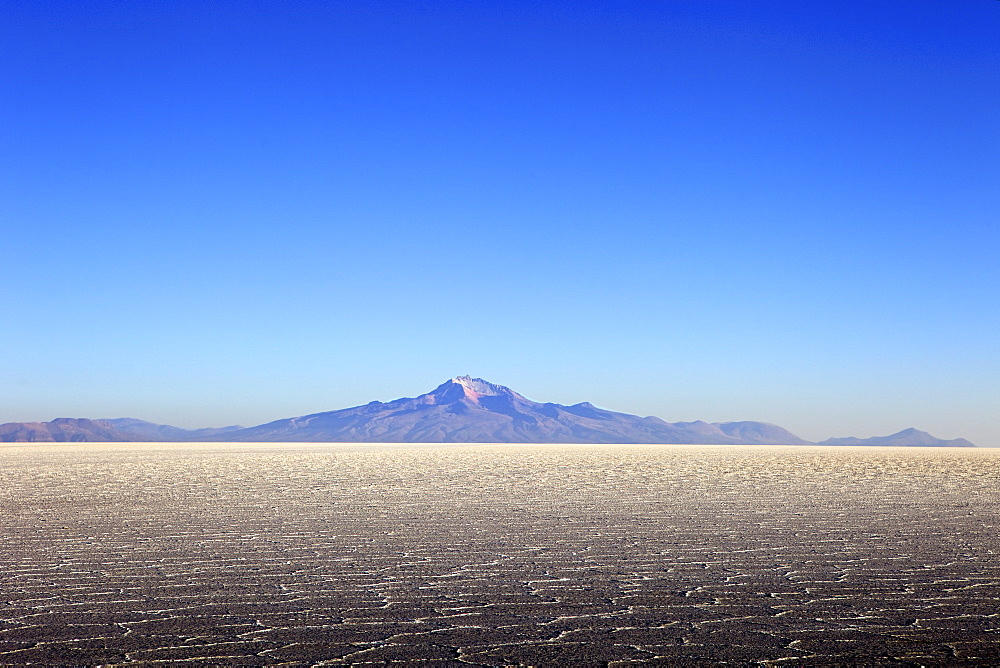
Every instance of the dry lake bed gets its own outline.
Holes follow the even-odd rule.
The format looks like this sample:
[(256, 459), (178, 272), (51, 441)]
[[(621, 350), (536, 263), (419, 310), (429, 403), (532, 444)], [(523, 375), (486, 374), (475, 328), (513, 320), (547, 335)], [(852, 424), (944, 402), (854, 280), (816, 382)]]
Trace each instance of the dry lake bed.
[(0, 446), (0, 664), (377, 664), (400, 661), (428, 665), (938, 665), (1000, 665), (1000, 449), (699, 446), (159, 444)]

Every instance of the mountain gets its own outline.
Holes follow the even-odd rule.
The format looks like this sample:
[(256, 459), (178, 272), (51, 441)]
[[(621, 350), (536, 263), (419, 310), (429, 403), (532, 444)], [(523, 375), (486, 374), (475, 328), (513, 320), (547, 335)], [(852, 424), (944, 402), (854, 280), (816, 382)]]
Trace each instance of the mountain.
[(132, 441), (188, 441), (211, 437), (241, 429), (244, 428), (237, 425), (218, 428), (204, 428), (191, 430), (165, 425), (157, 424), (133, 418), (119, 418), (106, 420), (109, 424)]
[(463, 376), (450, 379), (432, 391), (414, 398), (404, 398), (386, 403), (376, 401), (362, 406), (280, 420), (250, 428), (228, 432), (205, 440), (246, 441), (368, 442), (459, 442), (750, 444), (773, 443), (805, 444), (803, 440), (777, 426), (752, 422), (710, 424), (705, 422), (669, 423), (655, 417), (642, 417), (600, 409), (587, 402), (569, 406), (531, 401), (511, 389), (476, 378)]
[(855, 437), (831, 438), (817, 444), (822, 445), (875, 446), (912, 446), (935, 447), (976, 447), (974, 444), (962, 438), (947, 440), (939, 439), (925, 432), (913, 428), (909, 428), (888, 436), (860, 439)]
[(160, 425), (131, 418), (124, 418), (105, 420), (96, 420), (81, 418), (59, 418), (49, 422), (17, 423), (0, 424), (0, 442), (96, 442), (187, 441), (198, 440), (242, 428), (238, 426), (190, 430), (164, 425)]

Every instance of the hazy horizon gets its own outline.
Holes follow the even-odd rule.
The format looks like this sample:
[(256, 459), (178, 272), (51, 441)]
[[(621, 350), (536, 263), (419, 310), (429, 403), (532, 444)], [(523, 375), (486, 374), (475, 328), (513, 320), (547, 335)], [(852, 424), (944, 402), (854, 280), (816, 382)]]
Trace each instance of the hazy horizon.
[[(912, 424), (910, 427), (902, 427), (893, 431), (892, 433), (878, 434), (871, 434), (862, 436), (862, 438), (895, 435), (895, 434), (912, 428)], [(334, 411), (345, 409), (358, 408), (366, 408), (370, 402), (362, 402), (355, 406), (332, 409)], [(264, 422), (257, 422), (240, 425), (242, 427), (251, 427), (260, 426), (271, 421), (266, 421)], [(113, 417), (105, 416), (102, 418), (90, 418), (93, 419), (107, 419), (114, 420), (124, 418), (132, 418), (135, 416), (117, 416)], [(188, 428), (210, 427), (209, 428), (215, 427), (234, 426), (233, 425), (194, 425)], [(491, 441), (481, 441), (478, 439), (474, 439), (470, 441), (458, 441), (455, 443), (480, 443), (493, 442)], [(400, 444), (409, 443), (419, 443), (423, 440), (413, 441), (403, 440), (405, 441), (399, 441)], [(707, 422), (721, 423), (728, 422), (739, 422), (737, 421), (704, 421)], [(386, 441), (379, 440), (375, 440), (371, 443), (386, 443)], [(284, 416), (284, 418), (289, 418), (300, 417), (300, 415), (295, 415), (291, 416)], [(466, 379), (479, 381), (484, 379), (472, 378), (466, 377)], [(811, 439), (818, 443), (827, 439)], [(674, 441), (664, 441), (665, 444), (670, 444), (675, 443)], [(860, 447), (875, 447), (877, 446), (864, 445)], [(621, 443), (626, 444), (631, 443), (631, 441), (624, 441)], [(452, 378), (449, 382), (462, 379)], [(563, 441), (553, 441), (553, 443), (563, 443)], [(357, 441), (349, 440), (348, 443), (354, 443)], [(542, 441), (530, 441), (534, 443), (544, 442)], [(851, 447), (841, 445), (833, 447)], [(499, 442), (515, 442), (513, 441), (496, 441)], [(647, 441), (639, 441), (639, 443), (647, 443)], [(261, 442), (272, 442), (274, 441), (267, 440)], [(847, 436), (857, 436), (859, 435), (853, 434)], [(306, 443), (315, 441), (307, 440)], [(837, 436), (832, 437), (826, 437), (829, 438), (837, 438)], [(889, 447), (900, 447), (898, 446), (886, 446)], [(401, 397), (395, 399), (406, 399)], [(167, 425), (170, 426), (179, 426), (177, 425)], [(514, 388), (505, 388), (509, 390)], [(397, 401), (392, 400), (394, 404)], [(537, 402), (541, 404), (546, 402)], [(559, 402), (550, 402), (554, 404)], [(686, 421), (677, 421), (682, 423)], [(246, 441), (249, 442), (257, 442), (255, 441)], [(381, 403), (389, 403), (388, 401)], [(282, 418), (278, 418), (279, 422)], [(917, 430), (921, 432), (925, 430)], [(936, 436), (935, 434), (931, 434), (932, 436)], [(775, 443), (779, 443), (779, 441), (775, 441)], [(326, 410), (321, 412), (327, 412)], [(66, 417), (65, 415), (60, 417)], [(659, 417), (658, 415), (653, 417)], [(782, 425), (776, 425), (780, 427)], [(709, 444), (709, 441), (705, 442)], [(978, 443), (973, 445), (979, 445)], [(985, 447), (991, 447), (990, 445)]]
[(487, 2), (448, 6), (411, 2), (117, 3), (11, 3), (0, 16), (1, 87), (0, 223), (5, 249), (0, 342), (0, 422), (130, 417), (188, 428), (246, 425), (426, 393), (451, 376), (467, 374), (502, 384), (536, 401), (578, 403), (674, 421), (759, 421), (777, 424), (808, 440), (886, 435), (908, 427), (1000, 447), (1000, 262), (1000, 123), (999, 2), (800, 3), (789, 0), (638, 3)]

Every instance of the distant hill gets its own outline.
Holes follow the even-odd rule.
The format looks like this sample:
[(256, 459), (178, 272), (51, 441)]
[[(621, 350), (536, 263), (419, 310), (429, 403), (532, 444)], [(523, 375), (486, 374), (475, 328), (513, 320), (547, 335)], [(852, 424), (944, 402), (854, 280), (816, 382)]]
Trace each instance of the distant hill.
[(801, 445), (811, 444), (810, 442), (799, 438), (790, 432), (778, 426), (762, 422), (746, 421), (738, 422), (712, 423), (726, 434), (747, 442), (758, 443)]
[[(598, 408), (587, 402), (571, 405), (535, 402), (506, 387), (464, 375), (450, 379), (427, 394), (386, 402), (374, 401), (365, 405), (279, 420), (248, 428), (237, 426), (191, 430), (129, 418), (105, 419), (61, 418), (48, 422), (0, 424), (0, 442), (234, 441), (241, 442), (411, 442), (500, 443), (624, 443), (705, 444), (811, 444), (777, 425), (751, 421), (707, 423), (702, 421), (670, 423), (656, 417), (642, 417)], [(823, 440), (824, 445), (974, 446), (964, 439), (944, 441), (912, 428), (890, 436), (866, 439), (846, 438)]]
[(113, 427), (121, 433), (127, 436), (128, 440), (141, 441), (188, 441), (211, 437), (241, 429), (244, 428), (237, 425), (218, 428), (204, 428), (191, 430), (165, 425), (157, 424), (133, 418), (118, 418), (106, 420)]
[(213, 436), (241, 428), (237, 426), (191, 430), (165, 425), (160, 425), (132, 418), (109, 419), (60, 418), (47, 422), (17, 423), (0, 424), (0, 442), (103, 442), (190, 441)]
[(114, 428), (108, 421), (79, 418), (59, 418), (49, 422), (9, 423), (0, 425), (0, 442), (85, 442), (89, 441), (106, 442), (129, 441), (128, 437)]
[(909, 428), (888, 436), (861, 439), (856, 437), (832, 438), (817, 443), (821, 445), (856, 446), (909, 446), (932, 447), (975, 447), (974, 444), (962, 438), (947, 440), (939, 439), (925, 432), (913, 428)]

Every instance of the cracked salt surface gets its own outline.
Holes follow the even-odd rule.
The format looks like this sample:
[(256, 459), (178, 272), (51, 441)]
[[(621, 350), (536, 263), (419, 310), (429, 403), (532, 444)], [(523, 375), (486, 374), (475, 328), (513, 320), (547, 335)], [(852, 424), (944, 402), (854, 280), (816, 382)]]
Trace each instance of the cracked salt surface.
[(237, 444), (88, 444), (3, 447), (0, 451), (0, 664), (374, 664), (397, 661), (437, 665), (611, 665), (680, 663), (800, 665), (1000, 665), (1000, 451), (981, 449), (826, 448), (738, 446), (400, 446)]

